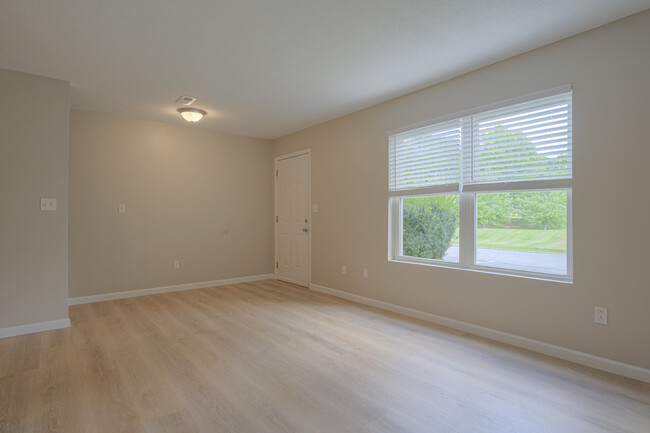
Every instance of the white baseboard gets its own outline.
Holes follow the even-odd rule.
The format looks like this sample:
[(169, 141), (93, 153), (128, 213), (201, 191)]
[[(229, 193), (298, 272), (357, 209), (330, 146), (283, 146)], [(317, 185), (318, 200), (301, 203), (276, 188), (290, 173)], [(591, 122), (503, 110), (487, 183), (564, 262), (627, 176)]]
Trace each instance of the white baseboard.
[(235, 278), (218, 280), (161, 287), (109, 293), (97, 295), (69, 298), (68, 305), (74, 305), (104, 301), (157, 294), (218, 286), (256, 281), (275, 278), (273, 274), (259, 275)]
[(58, 329), (70, 327), (70, 320), (66, 317), (65, 319), (61, 319), (49, 321), (10, 327), (0, 328), (0, 338), (4, 338), (33, 333)]
[(650, 370), (640, 367), (612, 360), (520, 336), (441, 316), (365, 297), (315, 284), (310, 284), (310, 289), (362, 304), (393, 312), (462, 331), (547, 355), (623, 376), (650, 383)]

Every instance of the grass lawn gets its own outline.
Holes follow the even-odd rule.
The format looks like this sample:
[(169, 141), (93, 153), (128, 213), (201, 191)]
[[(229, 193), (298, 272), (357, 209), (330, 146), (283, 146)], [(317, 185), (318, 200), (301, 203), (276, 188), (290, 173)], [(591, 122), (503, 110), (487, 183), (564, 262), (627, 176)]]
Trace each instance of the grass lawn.
[[(479, 228), (477, 235), (477, 248), (486, 248), (535, 252), (558, 253), (566, 253), (566, 229), (541, 230), (539, 229), (511, 229), (489, 228)], [(451, 244), (458, 245), (458, 239), (456, 235)]]

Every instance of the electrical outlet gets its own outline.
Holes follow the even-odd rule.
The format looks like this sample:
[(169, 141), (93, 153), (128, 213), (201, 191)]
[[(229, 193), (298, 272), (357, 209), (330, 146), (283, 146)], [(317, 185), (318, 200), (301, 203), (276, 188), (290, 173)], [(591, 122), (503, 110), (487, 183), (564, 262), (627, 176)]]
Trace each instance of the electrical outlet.
[(608, 322), (608, 313), (607, 308), (601, 307), (595, 307), (594, 314), (594, 319), (595, 323), (606, 325)]
[(368, 278), (368, 270), (369, 269), (365, 268), (363, 270), (363, 276), (364, 278)]
[(54, 198), (41, 198), (41, 210), (44, 211), (56, 211), (56, 199)]
[(175, 260), (173, 264), (175, 270), (176, 269), (180, 269), (180, 262), (179, 260)]
[(347, 275), (347, 265), (342, 265), (342, 273), (343, 275)]

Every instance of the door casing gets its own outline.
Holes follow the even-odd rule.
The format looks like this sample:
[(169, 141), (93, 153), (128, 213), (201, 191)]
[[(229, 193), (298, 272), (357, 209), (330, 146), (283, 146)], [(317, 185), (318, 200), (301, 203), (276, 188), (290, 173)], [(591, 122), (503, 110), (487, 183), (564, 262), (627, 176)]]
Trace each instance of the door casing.
[(278, 156), (274, 158), (274, 169), (273, 173), (274, 183), (274, 213), (273, 217), (274, 231), (274, 276), (278, 280), (278, 263), (279, 259), (278, 254), (278, 224), (275, 219), (278, 215), (278, 178), (277, 173), (279, 161), (303, 155), (308, 155), (308, 201), (309, 207), (308, 212), (308, 216), (307, 251), (309, 256), (307, 261), (308, 265), (308, 278), (306, 284), (301, 282), (286, 280), (292, 283), (309, 287), (311, 280), (311, 244), (312, 222), (311, 178), (311, 148), (302, 150), (291, 153)]

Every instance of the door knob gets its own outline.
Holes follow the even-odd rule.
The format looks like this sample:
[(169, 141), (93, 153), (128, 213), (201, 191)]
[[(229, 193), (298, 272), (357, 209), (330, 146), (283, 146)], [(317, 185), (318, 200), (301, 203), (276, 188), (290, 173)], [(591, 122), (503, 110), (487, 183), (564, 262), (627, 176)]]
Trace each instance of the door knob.
[(303, 228), (302, 231), (306, 233), (307, 231), (308, 233), (308, 228)]
[(308, 219), (306, 217), (304, 220), (305, 223), (308, 223)]

